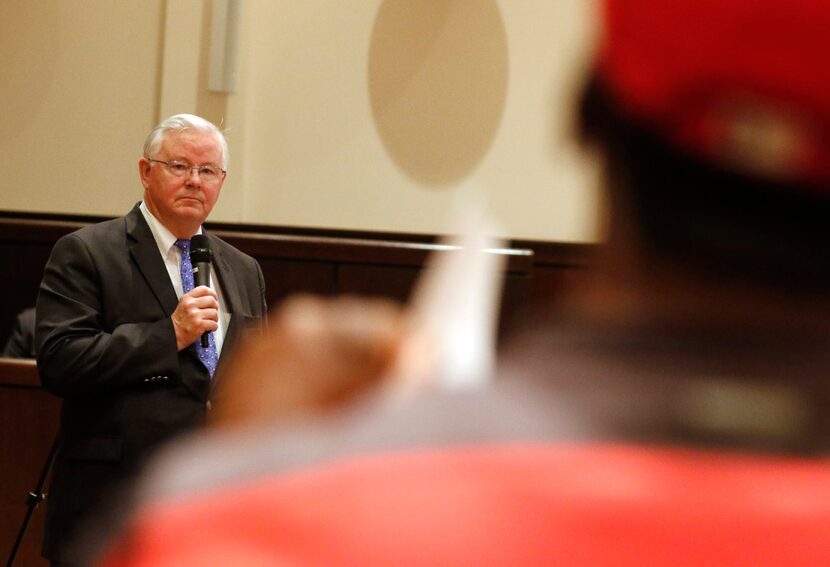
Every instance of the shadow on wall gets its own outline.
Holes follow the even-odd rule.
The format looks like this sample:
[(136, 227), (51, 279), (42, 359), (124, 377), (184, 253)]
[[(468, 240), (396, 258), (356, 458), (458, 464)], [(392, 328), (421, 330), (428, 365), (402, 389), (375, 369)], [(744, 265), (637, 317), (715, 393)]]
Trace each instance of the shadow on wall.
[(369, 57), (369, 89), (374, 121), (387, 152), (403, 171), (417, 181), (429, 186), (444, 186), (460, 180), (474, 170), (486, 154), (496, 134), (505, 106), (508, 78), (508, 56), (506, 32), (496, 0), (466, 0), (438, 3), (428, 0), (385, 0), (380, 6), (373, 28)]

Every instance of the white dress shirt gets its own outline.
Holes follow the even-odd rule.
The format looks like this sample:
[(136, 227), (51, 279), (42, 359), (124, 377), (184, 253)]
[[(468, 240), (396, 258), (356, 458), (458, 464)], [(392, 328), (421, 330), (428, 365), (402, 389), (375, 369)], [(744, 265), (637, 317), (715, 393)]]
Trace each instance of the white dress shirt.
[[(143, 200), (139, 208), (150, 228), (178, 298), (183, 295), (183, 287), (180, 268), (181, 252), (175, 244), (177, 239), (149, 210)], [(218, 328), (214, 333), (214, 339), (217, 353), (221, 353), (224, 337), (230, 318), (218, 280), (211, 270), (209, 287), (217, 293), (219, 304), (219, 315)], [(200, 226), (196, 234), (201, 234), (202, 230)]]

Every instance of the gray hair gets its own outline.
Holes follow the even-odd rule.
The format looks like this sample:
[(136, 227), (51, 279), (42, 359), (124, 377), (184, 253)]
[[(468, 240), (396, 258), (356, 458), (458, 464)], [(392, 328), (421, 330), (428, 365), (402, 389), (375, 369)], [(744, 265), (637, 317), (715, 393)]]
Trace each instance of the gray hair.
[(163, 140), (164, 134), (169, 131), (175, 131), (179, 132), (190, 129), (214, 134), (219, 142), (222, 150), (222, 159), (221, 168), (227, 169), (228, 153), (228, 145), (224, 135), (213, 123), (201, 117), (190, 114), (178, 114), (169, 117), (163, 120), (153, 129), (145, 140), (144, 149), (144, 157), (148, 159), (155, 158), (161, 147)]

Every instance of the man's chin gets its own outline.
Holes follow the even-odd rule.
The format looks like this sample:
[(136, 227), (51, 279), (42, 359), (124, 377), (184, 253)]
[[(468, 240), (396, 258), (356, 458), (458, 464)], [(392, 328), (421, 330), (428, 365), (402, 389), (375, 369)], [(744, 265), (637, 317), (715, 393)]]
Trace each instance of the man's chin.
[(176, 211), (177, 216), (181, 217), (182, 219), (195, 220), (202, 222), (206, 219), (210, 211), (206, 209), (204, 205), (201, 202), (194, 201), (190, 202), (181, 202), (177, 204)]

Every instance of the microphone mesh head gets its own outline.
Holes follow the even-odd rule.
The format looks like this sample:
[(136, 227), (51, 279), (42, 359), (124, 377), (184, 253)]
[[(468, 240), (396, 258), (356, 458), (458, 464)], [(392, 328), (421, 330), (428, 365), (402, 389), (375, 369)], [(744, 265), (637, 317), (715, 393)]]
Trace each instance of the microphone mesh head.
[(204, 235), (199, 234), (192, 237), (190, 241), (190, 259), (192, 264), (208, 262), (211, 262), (212, 254), (207, 237)]

